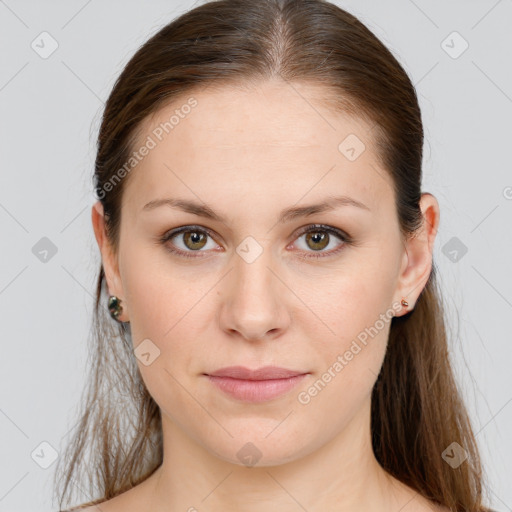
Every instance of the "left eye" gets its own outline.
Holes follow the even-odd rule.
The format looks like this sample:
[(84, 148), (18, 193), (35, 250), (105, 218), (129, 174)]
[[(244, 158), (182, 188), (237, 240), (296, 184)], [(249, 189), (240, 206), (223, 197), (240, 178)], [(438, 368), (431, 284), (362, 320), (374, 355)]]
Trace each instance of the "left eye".
[[(298, 240), (305, 236), (306, 247), (303, 252), (308, 253), (299, 257), (303, 258), (314, 258), (330, 256), (337, 253), (347, 244), (351, 242), (350, 236), (334, 227), (319, 225), (313, 225), (302, 231), (295, 240)], [(160, 240), (167, 248), (172, 253), (185, 257), (196, 257), (200, 256), (191, 253), (205, 252), (208, 249), (214, 249), (217, 245), (212, 242), (212, 247), (208, 248), (208, 237), (213, 238), (209, 231), (203, 228), (192, 226), (184, 226), (163, 235)], [(332, 241), (332, 235), (343, 243), (338, 244), (338, 248), (328, 251), (323, 250), (329, 246)], [(182, 248), (173, 243), (170, 245), (166, 243), (175, 238), (182, 241)], [(307, 250), (312, 248), (312, 252)]]
[(336, 253), (341, 249), (334, 249), (330, 251), (324, 251), (332, 241), (332, 237), (337, 238), (342, 241), (341, 247), (342, 247), (349, 242), (349, 237), (339, 230), (334, 228), (319, 225), (321, 226), (312, 226), (308, 228), (299, 235), (298, 239), (305, 236), (306, 251), (313, 248), (313, 252), (321, 252), (323, 253), (318, 255), (314, 254), (305, 256), (308, 257), (323, 257), (326, 252), (329, 254)]

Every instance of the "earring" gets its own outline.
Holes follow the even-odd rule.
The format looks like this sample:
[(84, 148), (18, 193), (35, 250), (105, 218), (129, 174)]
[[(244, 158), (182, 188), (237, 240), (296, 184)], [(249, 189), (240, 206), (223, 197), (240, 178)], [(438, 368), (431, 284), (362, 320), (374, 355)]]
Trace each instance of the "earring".
[(108, 300), (108, 308), (111, 316), (114, 320), (119, 321), (118, 318), (121, 314), (123, 309), (121, 305), (121, 300), (115, 296), (110, 296)]
[(407, 307), (409, 305), (407, 301), (406, 302), (405, 298), (402, 298), (401, 303), (401, 304), (403, 307)]

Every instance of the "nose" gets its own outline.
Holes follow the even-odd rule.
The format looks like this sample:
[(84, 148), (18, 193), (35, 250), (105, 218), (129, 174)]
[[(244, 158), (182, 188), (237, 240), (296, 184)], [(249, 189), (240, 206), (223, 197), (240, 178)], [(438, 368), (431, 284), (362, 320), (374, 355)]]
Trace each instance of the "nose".
[(288, 303), (293, 295), (286, 285), (284, 277), (272, 265), (270, 250), (265, 251), (251, 263), (236, 254), (234, 258), (234, 267), (225, 280), (223, 285), (220, 318), (221, 328), (232, 337), (236, 335), (246, 340), (259, 340), (279, 337), (287, 328), (290, 322), (290, 317)]

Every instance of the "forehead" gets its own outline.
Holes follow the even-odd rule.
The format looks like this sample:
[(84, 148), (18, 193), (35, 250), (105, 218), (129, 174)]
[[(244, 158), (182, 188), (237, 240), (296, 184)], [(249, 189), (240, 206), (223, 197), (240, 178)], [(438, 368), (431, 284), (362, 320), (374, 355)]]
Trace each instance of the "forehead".
[[(143, 123), (142, 134), (149, 134), (155, 128), (155, 137), (159, 139), (158, 128), (163, 129), (162, 138), (172, 133), (177, 142), (187, 142), (187, 148), (198, 146), (206, 148), (235, 149), (244, 146), (250, 147), (279, 145), (279, 147), (293, 146), (337, 148), (340, 136), (351, 131), (371, 145), (371, 125), (356, 116), (351, 116), (344, 112), (335, 111), (333, 106), (327, 107), (327, 101), (333, 102), (333, 92), (320, 85), (288, 82), (274, 80), (266, 82), (248, 85), (210, 86), (182, 96), (160, 109)], [(193, 99), (195, 106), (189, 107)]]
[(176, 189), (206, 195), (237, 192), (241, 196), (258, 193), (277, 194), (288, 194), (290, 203), (296, 202), (307, 193), (311, 199), (340, 187), (340, 192), (353, 192), (363, 201), (371, 201), (382, 195), (384, 188), (390, 188), (389, 176), (380, 168), (374, 148), (372, 125), (361, 118), (337, 111), (326, 103), (329, 93), (324, 87), (310, 84), (290, 83), (279, 81), (245, 87), (239, 86), (209, 87), (183, 96), (160, 109), (143, 122), (138, 139), (139, 146), (150, 138), (153, 147), (137, 166), (132, 176), (131, 195), (139, 204)]

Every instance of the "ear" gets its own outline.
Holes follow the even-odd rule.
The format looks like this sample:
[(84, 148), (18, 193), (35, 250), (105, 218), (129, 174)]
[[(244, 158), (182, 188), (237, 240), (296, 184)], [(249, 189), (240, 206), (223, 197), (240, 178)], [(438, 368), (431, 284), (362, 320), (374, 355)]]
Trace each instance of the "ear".
[[(104, 269), (108, 292), (110, 295), (114, 295), (122, 300), (125, 297), (119, 271), (118, 261), (109, 241), (106, 232), (104, 213), (103, 206), (99, 200), (92, 206), (91, 216), (95, 237), (101, 253), (102, 263)], [(123, 322), (128, 321), (127, 308), (125, 301), (122, 304), (123, 309), (121, 314), (118, 319)]]
[(428, 280), (432, 267), (432, 261), (434, 244), (439, 224), (440, 216), (439, 206), (435, 197), (429, 193), (423, 193), (420, 200), (420, 208), (422, 212), (423, 222), (419, 231), (405, 242), (404, 251), (401, 268), (396, 291), (395, 302), (399, 302), (403, 297), (408, 302), (408, 306), (402, 307), (402, 312), (395, 316), (400, 316), (413, 309), (416, 302), (421, 292), (424, 288)]

